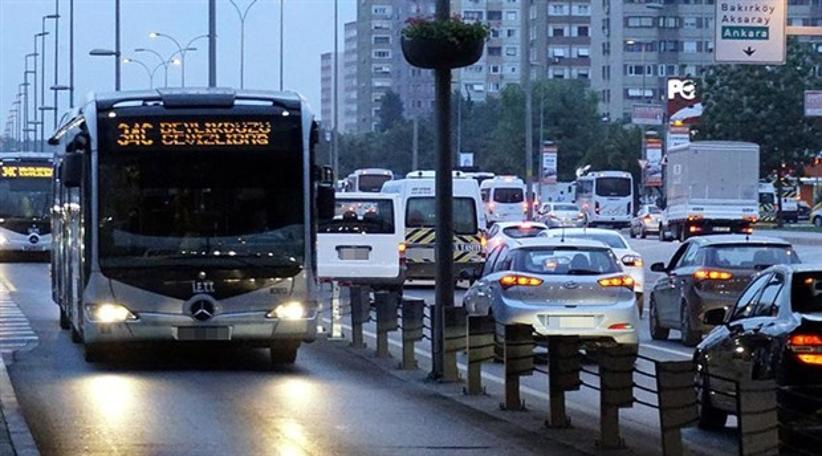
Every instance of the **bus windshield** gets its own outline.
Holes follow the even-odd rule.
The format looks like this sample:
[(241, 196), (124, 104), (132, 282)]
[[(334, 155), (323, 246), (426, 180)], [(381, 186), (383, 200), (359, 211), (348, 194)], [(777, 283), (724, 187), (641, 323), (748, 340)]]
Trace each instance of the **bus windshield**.
[(631, 195), (631, 180), (627, 178), (615, 177), (601, 177), (596, 180), (596, 193), (598, 196), (609, 197), (625, 197)]
[[(436, 206), (434, 197), (416, 197), (407, 199), (406, 218), (406, 228), (434, 228), (436, 224)], [(467, 234), (477, 234), (479, 230), (477, 224), (477, 214), (474, 199), (461, 197), (456, 197), (453, 202), (454, 220), (453, 218), (455, 234), (469, 235)]]
[(392, 177), (388, 175), (363, 174), (358, 176), (358, 191), (363, 192), (371, 192), (373, 193), (380, 192), (384, 183), (392, 179)]
[(15, 178), (11, 179), (3, 177), (0, 181), (0, 218), (8, 220), (19, 219), (32, 220), (47, 219), (49, 215), (51, 186), (51, 180), (39, 178)]
[(189, 267), (224, 269), (263, 268), (280, 277), (296, 275), (301, 269), (304, 255), (303, 162), (299, 139), (299, 127), (295, 125), (294, 141), (283, 140), (277, 147), (284, 150), (230, 150), (226, 147), (140, 150), (101, 150), (99, 161), (99, 239), (100, 268), (161, 267)]

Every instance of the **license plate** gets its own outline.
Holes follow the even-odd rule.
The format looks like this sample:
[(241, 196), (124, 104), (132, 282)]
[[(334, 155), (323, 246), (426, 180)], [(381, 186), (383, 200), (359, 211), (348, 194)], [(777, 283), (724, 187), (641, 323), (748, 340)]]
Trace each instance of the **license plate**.
[(482, 247), (478, 244), (455, 244), (455, 249), (459, 252), (480, 252), (481, 248)]
[(222, 326), (224, 327), (178, 327), (177, 332), (177, 338), (181, 341), (221, 341), (230, 340), (230, 332), (228, 327)]
[(565, 316), (561, 317), (558, 317), (559, 321), (559, 328), (572, 328), (576, 329), (585, 328), (595, 328), (595, 317), (589, 316)]
[(711, 230), (714, 232), (730, 232), (732, 228), (728, 227), (715, 227)]
[(338, 249), (338, 256), (340, 260), (348, 261), (353, 260), (369, 260), (370, 254), (370, 247), (343, 247)]

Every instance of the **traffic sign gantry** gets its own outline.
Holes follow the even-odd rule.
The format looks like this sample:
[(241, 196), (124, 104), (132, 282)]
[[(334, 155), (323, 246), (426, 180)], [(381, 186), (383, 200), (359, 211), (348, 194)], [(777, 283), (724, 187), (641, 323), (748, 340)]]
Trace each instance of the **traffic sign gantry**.
[(784, 64), (786, 57), (786, 20), (787, 0), (716, 0), (716, 11), (715, 59), (717, 63), (763, 64)]

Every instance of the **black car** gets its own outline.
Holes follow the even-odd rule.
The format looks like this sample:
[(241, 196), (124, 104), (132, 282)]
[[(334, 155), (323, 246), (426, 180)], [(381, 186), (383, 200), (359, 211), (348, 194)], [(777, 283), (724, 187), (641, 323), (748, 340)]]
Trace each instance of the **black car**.
[(682, 343), (687, 346), (696, 346), (710, 327), (703, 324), (703, 314), (712, 309), (732, 306), (752, 277), (759, 271), (776, 264), (799, 264), (799, 259), (789, 243), (781, 239), (740, 235), (715, 235), (692, 238), (682, 244), (667, 265), (656, 263), (651, 266), (652, 271), (666, 274), (653, 285), (650, 296), (649, 320), (651, 337), (656, 340), (668, 339), (670, 329), (680, 330)]
[(705, 322), (716, 326), (699, 345), (694, 354), (700, 405), (700, 428), (719, 428), (725, 425), (728, 414), (736, 414), (735, 387), (751, 380), (775, 380), (782, 442), (792, 447), (795, 443), (810, 442), (822, 426), (822, 317), (822, 264), (810, 265), (782, 265), (769, 268), (758, 275), (744, 291), (733, 307), (713, 309), (705, 314)]

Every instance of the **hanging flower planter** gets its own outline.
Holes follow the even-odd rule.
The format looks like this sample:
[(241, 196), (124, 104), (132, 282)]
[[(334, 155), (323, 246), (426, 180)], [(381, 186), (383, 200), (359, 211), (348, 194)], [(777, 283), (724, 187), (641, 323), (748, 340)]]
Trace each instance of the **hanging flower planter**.
[(485, 41), (488, 35), (488, 26), (478, 23), (465, 23), (458, 16), (447, 20), (433, 20), (416, 18), (410, 19), (402, 32), (401, 46), (405, 58), (412, 66), (429, 69), (450, 69), (463, 67), (471, 65), (478, 61), (482, 55)]

